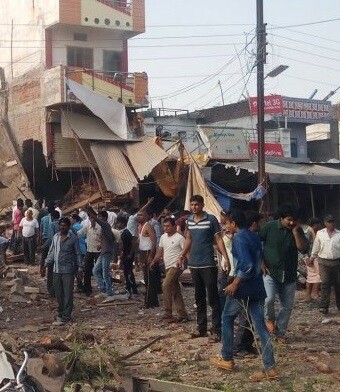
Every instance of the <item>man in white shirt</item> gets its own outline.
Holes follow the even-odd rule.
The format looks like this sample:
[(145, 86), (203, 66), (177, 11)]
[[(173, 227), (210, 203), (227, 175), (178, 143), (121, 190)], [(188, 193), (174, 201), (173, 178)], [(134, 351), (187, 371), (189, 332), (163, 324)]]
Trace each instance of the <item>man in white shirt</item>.
[(319, 306), (319, 311), (324, 314), (328, 314), (328, 310), (330, 303), (331, 288), (334, 285), (336, 301), (336, 305), (339, 311), (340, 309), (340, 231), (335, 228), (335, 221), (333, 215), (326, 215), (324, 219), (325, 228), (317, 232), (311, 254), (310, 261), (312, 264), (317, 256), (319, 259), (319, 270), (321, 281), (321, 298)]
[[(164, 311), (165, 313), (163, 319), (169, 322), (187, 322), (189, 319), (184, 303), (179, 282), (179, 278), (182, 273), (182, 269), (178, 265), (179, 258), (183, 249), (185, 240), (184, 236), (177, 232), (177, 227), (175, 219), (170, 217), (166, 217), (163, 222), (164, 233), (160, 238), (159, 246), (155, 256), (151, 263), (151, 267), (163, 258), (166, 272), (166, 276), (163, 282), (163, 293)], [(176, 320), (172, 314), (172, 300), (173, 302), (178, 316)]]
[(33, 214), (33, 219), (34, 219), (38, 220), (39, 212), (39, 210), (33, 207), (33, 203), (32, 203), (31, 199), (26, 199), (25, 202), (25, 204), (27, 208), (26, 213), (29, 210), (31, 210)]
[(37, 241), (39, 225), (37, 220), (33, 218), (33, 211), (29, 209), (26, 212), (25, 217), (21, 221), (19, 227), (19, 232), (23, 239), (23, 246), (24, 256), (26, 264), (31, 265), (35, 264), (35, 254), (37, 245)]
[(100, 254), (101, 242), (101, 227), (93, 218), (88, 218), (90, 222), (90, 226), (86, 225), (80, 230), (77, 233), (78, 236), (86, 235), (87, 251), (83, 261), (84, 265), (83, 269), (84, 275), (84, 279), (83, 290), (86, 296), (91, 296), (92, 292), (91, 278), (94, 265), (98, 258)]

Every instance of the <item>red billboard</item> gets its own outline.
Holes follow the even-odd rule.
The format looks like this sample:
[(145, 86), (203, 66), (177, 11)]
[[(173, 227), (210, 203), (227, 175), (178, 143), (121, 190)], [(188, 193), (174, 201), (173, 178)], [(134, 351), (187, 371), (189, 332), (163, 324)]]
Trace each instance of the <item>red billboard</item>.
[[(283, 100), (281, 95), (272, 95), (264, 97), (264, 114), (282, 113), (283, 109)], [(257, 113), (257, 97), (251, 97), (249, 100), (249, 105), (251, 113), (251, 114), (256, 115)]]
[[(284, 154), (282, 146), (280, 143), (265, 143), (265, 156), (276, 157), (284, 157)], [(252, 156), (258, 156), (258, 143), (256, 142), (249, 142), (249, 146), (250, 152)]]

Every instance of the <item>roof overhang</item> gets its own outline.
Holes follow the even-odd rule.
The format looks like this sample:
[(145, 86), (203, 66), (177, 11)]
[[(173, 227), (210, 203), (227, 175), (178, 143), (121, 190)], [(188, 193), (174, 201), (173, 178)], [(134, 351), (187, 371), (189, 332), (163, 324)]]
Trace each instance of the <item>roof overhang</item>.
[[(336, 169), (316, 164), (310, 164), (279, 162), (266, 162), (265, 166), (265, 170), (268, 175), (271, 182), (274, 183), (294, 183), (320, 185), (335, 185), (340, 184), (340, 169)], [(252, 161), (247, 162), (229, 162), (224, 164), (226, 168), (231, 167), (238, 169), (242, 169), (254, 173), (258, 173), (258, 162)]]

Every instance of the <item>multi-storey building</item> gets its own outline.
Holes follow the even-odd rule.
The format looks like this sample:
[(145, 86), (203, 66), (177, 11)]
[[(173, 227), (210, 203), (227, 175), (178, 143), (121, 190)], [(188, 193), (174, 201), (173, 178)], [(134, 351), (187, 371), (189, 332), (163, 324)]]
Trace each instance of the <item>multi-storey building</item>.
[[(3, 0), (1, 3), (0, 25), (1, 91), (1, 115), (4, 132), (16, 155), (9, 157), (21, 162), (35, 194), (40, 197), (59, 198), (78, 179), (91, 172), (99, 187), (103, 177), (105, 183), (105, 162), (99, 169), (91, 148), (91, 140), (115, 140), (115, 135), (104, 136), (116, 131), (114, 121), (108, 126), (91, 111), (81, 99), (75, 95), (70, 86), (72, 82), (86, 94), (103, 99), (110, 106), (110, 99), (116, 110), (125, 109), (127, 118), (131, 119), (134, 115), (134, 110), (148, 105), (148, 81), (146, 73), (130, 73), (128, 65), (128, 39), (145, 31), (145, 0)], [(49, 186), (51, 179), (59, 180), (58, 187)], [(76, 135), (75, 129), (82, 125), (86, 128)], [(118, 195), (126, 189), (115, 192), (115, 188), (105, 187)], [(140, 131), (137, 118), (137, 126), (127, 127)], [(72, 129), (66, 132), (64, 122)]]

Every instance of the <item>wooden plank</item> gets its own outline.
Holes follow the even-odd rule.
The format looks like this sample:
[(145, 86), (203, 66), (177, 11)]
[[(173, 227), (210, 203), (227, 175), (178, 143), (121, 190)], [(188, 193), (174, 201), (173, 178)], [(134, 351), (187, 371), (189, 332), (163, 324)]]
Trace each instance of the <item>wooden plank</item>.
[(82, 207), (86, 206), (86, 204), (92, 203), (99, 199), (101, 199), (102, 196), (101, 196), (100, 192), (96, 192), (96, 193), (89, 197), (81, 201), (70, 206), (69, 206), (63, 210), (63, 213), (66, 215), (74, 211), (75, 210), (77, 210)]

